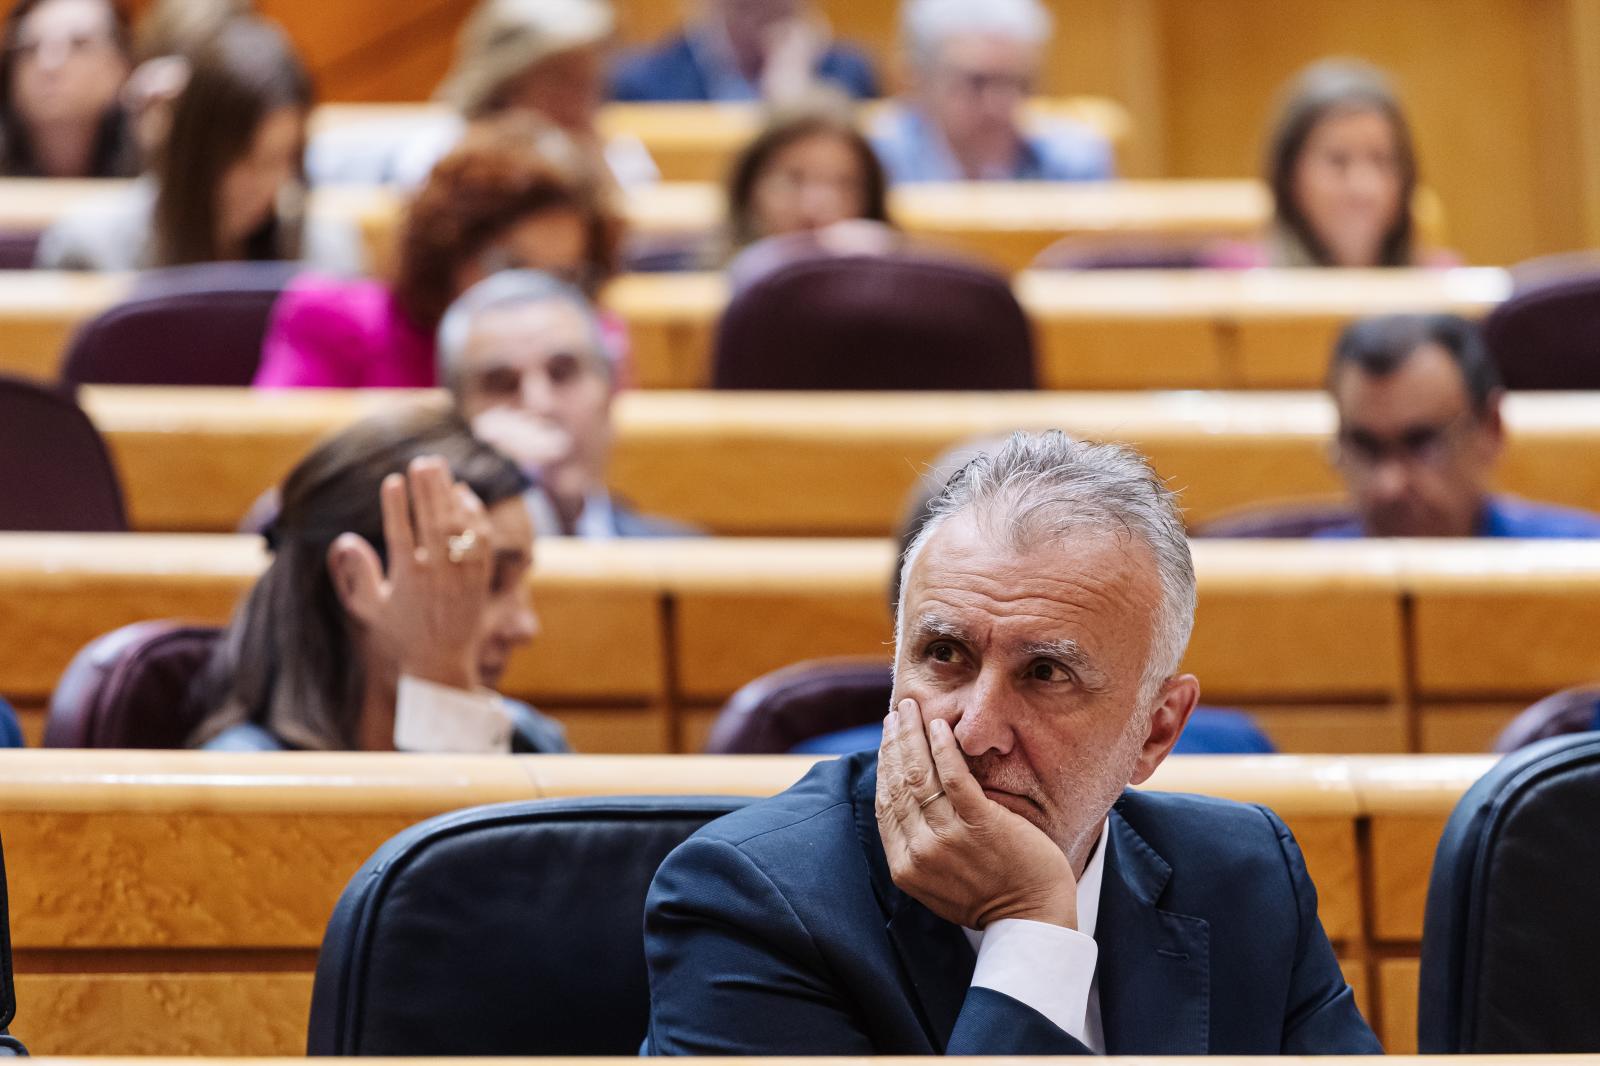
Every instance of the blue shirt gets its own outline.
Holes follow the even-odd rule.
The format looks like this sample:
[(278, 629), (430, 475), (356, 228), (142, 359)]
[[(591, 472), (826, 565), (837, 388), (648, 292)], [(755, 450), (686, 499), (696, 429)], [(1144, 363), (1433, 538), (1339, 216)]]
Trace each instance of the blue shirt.
[[(1510, 496), (1491, 496), (1487, 501), (1475, 535), (1481, 537), (1537, 539), (1600, 539), (1600, 514), (1529, 501)], [(1312, 536), (1316, 538), (1358, 538), (1366, 535), (1358, 517), (1317, 531)]]
[[(612, 72), (611, 99), (627, 102), (699, 101), (752, 101), (760, 99), (759, 90), (723, 57), (723, 51), (700, 37), (681, 33), (654, 49), (622, 58)], [(833, 44), (818, 59), (814, 71), (816, 79), (827, 82), (856, 99), (877, 96), (877, 81), (870, 62), (863, 53), (847, 45)]]
[[(1113, 153), (1110, 143), (1093, 128), (1066, 120), (1055, 120), (1024, 135), (1015, 165), (1009, 172), (979, 175), (978, 180), (1049, 181), (1091, 181), (1115, 177)], [(966, 181), (968, 177), (954, 157), (941, 131), (917, 108), (897, 104), (885, 109), (869, 130), (870, 140), (893, 183)]]

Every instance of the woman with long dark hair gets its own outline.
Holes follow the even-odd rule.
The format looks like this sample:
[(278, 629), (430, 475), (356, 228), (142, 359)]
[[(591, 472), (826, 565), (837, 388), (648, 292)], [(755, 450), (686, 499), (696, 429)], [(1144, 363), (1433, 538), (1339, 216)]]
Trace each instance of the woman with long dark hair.
[(119, 94), (131, 70), (128, 23), (112, 0), (19, 0), (7, 14), (0, 35), (0, 177), (96, 178), (132, 176), (139, 162), (127, 118), (119, 103)]
[(429, 407), (369, 417), (320, 445), (291, 472), (281, 488), (279, 513), (266, 532), (273, 560), (244, 600), (198, 684), (198, 698), (209, 710), (192, 743), (215, 750), (567, 750), (560, 726), (524, 705), (493, 693), (513, 651), (538, 631), (525, 581), (533, 560), (533, 529), (522, 495), (530, 483), (515, 464), (475, 438), (457, 415)]
[(172, 108), (170, 129), (156, 152), (151, 174), (126, 192), (62, 218), (42, 239), (37, 261), (40, 266), (64, 269), (121, 270), (232, 260), (304, 260), (336, 272), (357, 272), (361, 267), (360, 241), (352, 226), (332, 219), (305, 216), (302, 159), (312, 94), (310, 79), (287, 37), (273, 23), (249, 16), (228, 21), (192, 58), (187, 82)]

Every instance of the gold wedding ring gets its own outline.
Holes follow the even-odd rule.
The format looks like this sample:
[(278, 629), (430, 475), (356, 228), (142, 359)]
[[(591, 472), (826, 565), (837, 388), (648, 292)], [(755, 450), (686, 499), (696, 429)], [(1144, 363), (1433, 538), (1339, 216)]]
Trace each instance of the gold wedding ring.
[(460, 563), (478, 542), (478, 535), (476, 530), (468, 529), (461, 533), (449, 537), (447, 543), (447, 555), (451, 563)]
[(925, 810), (931, 804), (945, 795), (945, 791), (941, 789), (919, 802), (919, 810)]

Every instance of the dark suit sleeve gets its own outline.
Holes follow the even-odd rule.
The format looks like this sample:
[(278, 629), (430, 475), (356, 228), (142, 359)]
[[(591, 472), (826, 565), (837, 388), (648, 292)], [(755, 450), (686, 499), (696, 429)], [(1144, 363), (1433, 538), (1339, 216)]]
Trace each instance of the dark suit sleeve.
[(645, 949), (650, 988), (650, 1026), (645, 1049), (650, 1054), (705, 1055), (867, 1055), (876, 1050), (827, 976), (827, 968), (806, 927), (766, 874), (740, 850), (725, 841), (693, 838), (669, 855), (654, 879), (646, 902)]
[(1383, 1054), (1382, 1046), (1358, 1010), (1318, 916), (1316, 890), (1306, 870), (1303, 855), (1286, 825), (1272, 811), (1261, 808), (1276, 832), (1295, 895), (1299, 919), (1298, 937), (1285, 1018), (1281, 1055), (1336, 1054)]
[(1037, 1011), (1002, 993), (981, 987), (973, 987), (968, 990), (945, 1054), (956, 1056), (1039, 1055), (1089, 1055), (1090, 1050)]

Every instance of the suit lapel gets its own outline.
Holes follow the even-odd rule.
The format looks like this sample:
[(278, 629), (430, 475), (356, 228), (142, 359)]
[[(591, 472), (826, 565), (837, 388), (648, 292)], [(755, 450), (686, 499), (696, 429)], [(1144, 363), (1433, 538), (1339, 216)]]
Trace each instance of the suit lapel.
[(1161, 910), (1156, 905), (1171, 875), (1171, 868), (1121, 816), (1121, 802), (1110, 812), (1108, 849), (1095, 937), (1100, 946), (1098, 975), (1101, 1016), (1107, 1055), (1204, 1055), (1209, 1051), (1209, 927), (1203, 919)]
[(874, 892), (887, 917), (886, 928), (912, 990), (919, 1019), (934, 1052), (943, 1054), (965, 999), (975, 966), (975, 955), (961, 928), (940, 918), (894, 886), (882, 846), (874, 809), (875, 769), (859, 776), (853, 806), (858, 836), (869, 865)]

